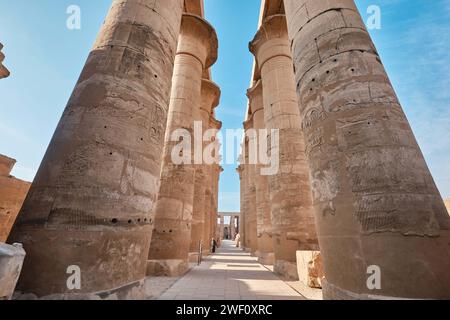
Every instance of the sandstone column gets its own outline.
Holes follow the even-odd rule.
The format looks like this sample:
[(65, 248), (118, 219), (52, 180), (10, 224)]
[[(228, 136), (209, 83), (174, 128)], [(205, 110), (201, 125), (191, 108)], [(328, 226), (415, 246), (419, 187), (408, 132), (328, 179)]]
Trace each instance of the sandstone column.
[(0, 154), (0, 243), (5, 242), (8, 237), (24, 201), (29, 190), (31, 183), (17, 179), (10, 174), (16, 162), (16, 160), (7, 157)]
[(220, 174), (223, 170), (221, 166), (219, 165), (213, 165), (214, 174), (213, 175), (213, 180), (212, 197), (213, 203), (212, 201), (211, 216), (211, 226), (210, 224), (211, 232), (210, 236), (211, 240), (213, 238), (217, 240), (217, 232), (218, 210), (218, 187), (219, 182)]
[(258, 250), (257, 229), (256, 197), (255, 172), (255, 164), (251, 164), (249, 153), (251, 152), (250, 147), (256, 143), (253, 136), (249, 134), (249, 130), (253, 129), (253, 115), (251, 115), (249, 119), (244, 123), (244, 128), (246, 133), (245, 144), (245, 160), (246, 182), (245, 198), (246, 208), (246, 215), (245, 219), (246, 227), (246, 248), (250, 251), (252, 255), (256, 255), (256, 251)]
[[(305, 159), (304, 144), (300, 123), (297, 98), (295, 90), (293, 67), (287, 33), (286, 19), (284, 15), (275, 15), (266, 18), (256, 36), (250, 45), (250, 49), (255, 56), (261, 73), (263, 92), (265, 124), (268, 129), (279, 129), (279, 155), (280, 165), (278, 173), (268, 177), (272, 215), (273, 241), (275, 258), (274, 271), (288, 278), (297, 279), (296, 250), (311, 250), (318, 249), (317, 239), (315, 231), (314, 218), (309, 180), (309, 173)], [(274, 152), (274, 146), (272, 146), (270, 152)]]
[(155, 212), (155, 225), (151, 242), (147, 272), (148, 274), (174, 276), (185, 273), (188, 269), (188, 260), (190, 244), (194, 195), (195, 169), (194, 164), (174, 164), (172, 158), (172, 152), (174, 147), (182, 141), (170, 141), (170, 136), (175, 130), (184, 129), (190, 132), (192, 143), (193, 141), (194, 118), (201, 103), (202, 71), (208, 69), (217, 59), (217, 37), (213, 27), (201, 17), (190, 14), (183, 14), (177, 53), (175, 60), (175, 68), (172, 83), (172, 88), (161, 178), (161, 185)]
[[(272, 226), (270, 202), (270, 197), (268, 181), (268, 177), (265, 175), (261, 175), (261, 168), (263, 167), (259, 161), (255, 168), (255, 187), (256, 193), (257, 233), (258, 250), (257, 255), (260, 263), (272, 265), (274, 262), (273, 244), (272, 235)], [(260, 129), (265, 129), (264, 109), (263, 100), (262, 82), (259, 80), (247, 93), (252, 111), (254, 127), (257, 131), (258, 137), (258, 153), (262, 146), (260, 145), (259, 132)]]
[(0, 79), (2, 79), (7, 77), (11, 74), (10, 73), (8, 70), (2, 63), (3, 62), (5, 57), (3, 53), (1, 51), (3, 47), (3, 46), (0, 42)]
[[(27, 255), (18, 287), (23, 292), (42, 296), (53, 294), (91, 293), (114, 289), (122, 299), (128, 297), (120, 289), (132, 291), (145, 276), (146, 259), (152, 227), (151, 215), (157, 194), (173, 64), (184, 1), (142, 0), (115, 0), (57, 128), (9, 239), (9, 243), (22, 242)], [(78, 266), (81, 271), (81, 290), (69, 290), (66, 283), (69, 276), (67, 272), (69, 266)]]
[[(425, 161), (375, 48), (353, 1), (285, 0), (296, 73), (297, 90), (312, 184), (320, 245), (325, 267), (327, 283), (324, 287), (325, 298), (364, 298), (368, 295), (410, 298), (450, 298), (450, 273), (449, 218)], [(381, 289), (369, 290), (367, 284), (368, 272), (373, 266), (381, 272)]]
[[(209, 244), (209, 242), (204, 240), (205, 216), (205, 210), (207, 206), (205, 202), (209, 200), (206, 196), (206, 191), (207, 185), (211, 180), (208, 170), (209, 164), (196, 165), (195, 178), (193, 212), (191, 235), (191, 240), (190, 251), (193, 256), (198, 252), (199, 243), (202, 242), (204, 250)], [(204, 78), (202, 81), (201, 98), (202, 102), (198, 113), (197, 120), (201, 121), (203, 133), (205, 133), (209, 128), (210, 116), (213, 109), (218, 106), (220, 97), (220, 88), (213, 82)], [(204, 148), (206, 146), (210, 143), (201, 141)]]

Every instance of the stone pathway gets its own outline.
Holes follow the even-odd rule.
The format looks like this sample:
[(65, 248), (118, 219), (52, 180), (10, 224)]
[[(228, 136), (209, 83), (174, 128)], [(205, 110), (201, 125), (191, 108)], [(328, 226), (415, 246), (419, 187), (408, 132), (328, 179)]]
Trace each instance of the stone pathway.
[(233, 241), (223, 241), (222, 246), (215, 254), (205, 258), (204, 262), (199, 266), (194, 267), (191, 271), (177, 281), (159, 297), (159, 300), (305, 300), (305, 298), (269, 270), (262, 265), (258, 263), (256, 258), (235, 247)]

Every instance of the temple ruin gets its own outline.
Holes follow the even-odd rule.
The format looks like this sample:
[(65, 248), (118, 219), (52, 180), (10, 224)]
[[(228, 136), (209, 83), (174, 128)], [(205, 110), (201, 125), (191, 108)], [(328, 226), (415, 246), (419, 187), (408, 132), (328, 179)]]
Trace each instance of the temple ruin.
[[(234, 239), (241, 249), (284, 281), (300, 281), (307, 287), (323, 289), (323, 299), (450, 299), (450, 214), (450, 200), (443, 201), (365, 25), (353, 0), (262, 0), (259, 25), (248, 47), (255, 60), (247, 93), (248, 105), (242, 108), (244, 137), (237, 171), (240, 181), (240, 213), (219, 212), (219, 181), (222, 170), (218, 134), (223, 125), (216, 116), (222, 92), (209, 71), (218, 59), (218, 39), (215, 28), (205, 19), (203, 0), (114, 0), (62, 116), (32, 184), (10, 177), (15, 160), (0, 155), (0, 243), (0, 259), (0, 298), (11, 298), (18, 277), (16, 296), (38, 299), (146, 299), (145, 283), (148, 279), (158, 277), (180, 278), (190, 271), (193, 264), (212, 254), (211, 243)], [(367, 285), (371, 270), (380, 270), (383, 285), (375, 291)], [(270, 173), (260, 159), (279, 154), (276, 169)], [(81, 273), (79, 287), (67, 285), (71, 272)], [(9, 72), (3, 65), (4, 56), (0, 51), (0, 78), (8, 77)], [(194, 133), (196, 129), (213, 134), (199, 139)], [(191, 145), (210, 151), (199, 155)], [(272, 132), (275, 138), (267, 146), (264, 141)]]

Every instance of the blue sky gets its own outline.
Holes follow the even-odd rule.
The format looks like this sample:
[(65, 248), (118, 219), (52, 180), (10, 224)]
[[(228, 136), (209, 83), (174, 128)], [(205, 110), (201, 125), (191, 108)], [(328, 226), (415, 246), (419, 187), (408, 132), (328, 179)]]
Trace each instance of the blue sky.
[[(16, 158), (18, 163), (12, 173), (19, 178), (32, 180), (63, 110), (74, 86), (110, 4), (111, 0), (24, 0), (4, 1), (0, 2), (0, 41), (6, 46), (3, 50), (6, 55), (5, 65), (12, 71), (11, 77), (0, 81), (0, 153)], [(439, 188), (445, 199), (450, 197), (450, 0), (358, 0), (358, 5), (364, 18), (368, 18), (366, 11), (369, 5), (379, 5), (382, 13), (382, 29), (370, 31)], [(206, 0), (206, 17), (216, 28), (220, 43), (219, 59), (213, 69), (213, 79), (222, 87), (222, 102), (217, 111), (217, 116), (224, 124), (224, 128), (241, 128), (247, 102), (245, 95), (251, 75), (252, 57), (247, 48), (256, 31), (259, 12), (259, 0)], [(219, 206), (221, 211), (239, 211), (239, 180), (234, 165), (226, 166), (220, 182)], [(82, 29), (73, 31), (66, 29), (67, 6), (77, 4), (82, 11)]]

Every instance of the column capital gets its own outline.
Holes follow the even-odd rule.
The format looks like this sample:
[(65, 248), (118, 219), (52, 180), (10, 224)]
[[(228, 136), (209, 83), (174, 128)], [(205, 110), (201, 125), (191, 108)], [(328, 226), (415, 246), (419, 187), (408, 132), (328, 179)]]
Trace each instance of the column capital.
[(201, 109), (207, 113), (209, 116), (213, 110), (219, 105), (221, 93), (220, 87), (217, 84), (210, 80), (206, 79), (202, 79), (202, 85), (201, 92), (202, 100)]
[(193, 14), (184, 13), (182, 19), (181, 27), (178, 45), (177, 54), (183, 54), (192, 55), (200, 61), (204, 69), (208, 69), (210, 67), (216, 62), (218, 55), (218, 38), (215, 30), (205, 19)]
[(277, 56), (286, 56), (290, 58), (292, 57), (289, 43), (287, 25), (286, 16), (283, 14), (277, 14), (268, 17), (264, 20), (260, 28), (249, 45), (249, 49), (256, 58), (260, 70), (261, 70), (266, 61)]

